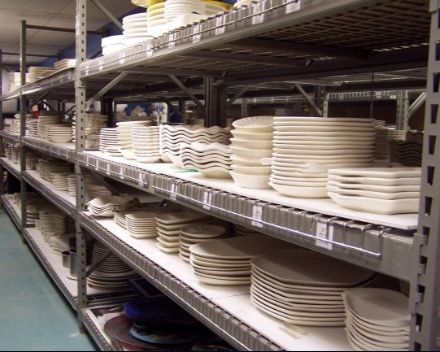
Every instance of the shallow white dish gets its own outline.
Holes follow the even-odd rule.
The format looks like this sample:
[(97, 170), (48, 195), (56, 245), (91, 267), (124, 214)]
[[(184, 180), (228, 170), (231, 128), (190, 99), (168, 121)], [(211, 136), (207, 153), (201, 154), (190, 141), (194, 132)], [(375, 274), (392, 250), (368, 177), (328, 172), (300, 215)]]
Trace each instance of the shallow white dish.
[(271, 173), (271, 169), (270, 167), (262, 166), (245, 166), (234, 164), (231, 165), (232, 170), (236, 172), (241, 174), (254, 175), (270, 175)]
[(241, 174), (237, 172), (231, 171), (230, 174), (232, 177), (236, 185), (243, 188), (256, 189), (266, 189), (270, 188), (269, 183), (270, 175), (257, 175)]
[(231, 140), (232, 146), (243, 148), (268, 149), (272, 149), (272, 141), (270, 140), (250, 140), (234, 138), (229, 139)]
[(327, 191), (326, 187), (305, 187), (289, 186), (281, 185), (270, 182), (269, 185), (274, 189), (280, 193), (287, 196), (291, 197), (300, 198), (328, 198)]
[(268, 141), (272, 141), (273, 137), (273, 133), (269, 132), (268, 133), (262, 132), (250, 132), (244, 131), (240, 129), (235, 129), (231, 131), (231, 132), (234, 137), (235, 138), (243, 140), (249, 140)]
[(263, 133), (272, 132), (273, 128), (273, 116), (254, 116), (240, 119), (233, 122), (232, 125), (235, 128), (241, 131), (250, 132), (261, 132)]
[(244, 158), (264, 158), (269, 157), (273, 154), (271, 149), (252, 149), (235, 147), (231, 147), (231, 148), (233, 155)]

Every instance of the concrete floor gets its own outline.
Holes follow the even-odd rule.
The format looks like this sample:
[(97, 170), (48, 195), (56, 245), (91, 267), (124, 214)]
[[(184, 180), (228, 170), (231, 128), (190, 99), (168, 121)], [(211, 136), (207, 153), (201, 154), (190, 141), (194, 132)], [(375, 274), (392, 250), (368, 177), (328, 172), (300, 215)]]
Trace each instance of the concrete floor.
[(54, 285), (50, 278), (39, 264), (29, 248), (22, 241), (21, 236), (4, 210), (0, 210), (0, 338), (0, 350), (57, 351), (67, 350), (72, 351), (94, 351), (95, 348), (88, 336), (79, 332), (76, 316), (60, 292)]

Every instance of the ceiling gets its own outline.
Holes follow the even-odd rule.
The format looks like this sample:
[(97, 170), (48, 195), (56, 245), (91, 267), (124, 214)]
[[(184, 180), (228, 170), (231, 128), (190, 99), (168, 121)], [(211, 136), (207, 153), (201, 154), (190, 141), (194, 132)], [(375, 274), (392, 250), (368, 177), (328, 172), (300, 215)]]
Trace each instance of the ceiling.
[[(75, 0), (13, 0), (11, 1), (0, 1), (0, 49), (5, 52), (10, 52), (19, 53), (20, 20), (26, 20), (28, 24), (45, 26), (69, 28), (75, 28), (74, 22), (75, 16)], [(74, 42), (74, 33), (62, 33), (58, 32), (28, 29), (28, 34), (27, 49), (28, 53), (51, 55), (56, 55), (58, 51), (65, 48)], [(107, 16), (100, 11), (91, 1), (88, 1), (87, 12), (87, 21), (88, 29), (95, 30), (110, 22)], [(122, 16), (135, 8), (129, 0), (100, 0), (103, 5), (117, 17)], [(3, 55), (3, 64), (18, 65), (20, 57), (11, 55)], [(29, 64), (35, 64), (44, 60), (44, 57), (33, 57), (29, 56), (27, 60)]]

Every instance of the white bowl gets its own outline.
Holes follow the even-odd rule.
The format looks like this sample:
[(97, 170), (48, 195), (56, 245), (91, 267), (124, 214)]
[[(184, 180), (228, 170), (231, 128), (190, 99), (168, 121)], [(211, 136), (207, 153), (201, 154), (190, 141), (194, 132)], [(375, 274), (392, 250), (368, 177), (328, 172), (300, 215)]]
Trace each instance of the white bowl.
[(243, 131), (250, 132), (273, 132), (273, 116), (254, 116), (237, 120), (232, 123), (233, 127)]
[(270, 186), (277, 191), (282, 194), (290, 197), (301, 198), (328, 198), (326, 187), (304, 187), (288, 186), (276, 184), (271, 182)]
[(237, 156), (247, 158), (262, 158), (271, 157), (272, 155), (272, 150), (270, 149), (252, 149), (235, 147), (231, 147), (232, 153)]
[(235, 155), (231, 155), (231, 160), (235, 165), (242, 166), (262, 166), (261, 158), (257, 158), (241, 157)]
[(245, 166), (234, 164), (231, 165), (231, 166), (233, 170), (234, 171), (241, 174), (252, 175), (270, 175), (271, 171), (271, 167), (257, 166)]
[(273, 138), (273, 133), (268, 132), (270, 133), (261, 132), (263, 133), (253, 132), (244, 131), (241, 129), (235, 129), (231, 131), (231, 132), (234, 137), (238, 139), (247, 140), (272, 140)]
[(272, 140), (250, 140), (234, 138), (231, 138), (230, 141), (232, 142), (232, 146), (244, 148), (269, 149), (272, 149)]
[(236, 185), (243, 188), (256, 189), (268, 189), (270, 188), (269, 184), (269, 180), (270, 176), (268, 175), (251, 175), (243, 174), (231, 171), (230, 173)]

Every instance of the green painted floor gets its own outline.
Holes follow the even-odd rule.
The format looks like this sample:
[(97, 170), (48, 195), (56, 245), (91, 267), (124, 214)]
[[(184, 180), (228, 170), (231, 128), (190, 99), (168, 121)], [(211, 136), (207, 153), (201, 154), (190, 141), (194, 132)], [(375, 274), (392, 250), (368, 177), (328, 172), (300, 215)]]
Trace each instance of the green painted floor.
[(36, 350), (59, 351), (63, 350), (92, 351), (96, 349), (86, 334), (80, 334), (75, 315), (65, 299), (39, 264), (29, 248), (23, 242), (20, 234), (4, 210), (0, 210), (0, 326), (0, 351), (15, 350)]

